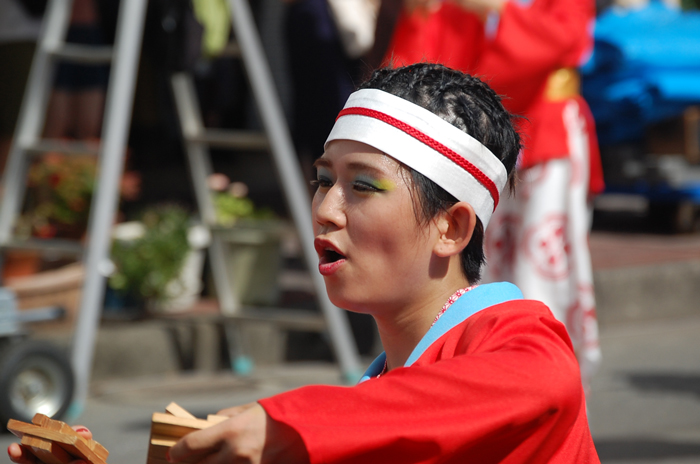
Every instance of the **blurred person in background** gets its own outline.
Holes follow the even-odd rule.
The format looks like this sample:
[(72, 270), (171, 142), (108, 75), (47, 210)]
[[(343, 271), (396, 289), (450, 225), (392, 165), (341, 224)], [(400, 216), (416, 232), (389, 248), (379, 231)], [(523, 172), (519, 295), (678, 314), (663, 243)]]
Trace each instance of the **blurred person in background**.
[[(309, 182), (315, 179), (314, 161), (323, 154), (324, 144), (338, 114), (358, 83), (362, 72), (362, 57), (373, 45), (378, 0), (284, 0), (287, 4), (285, 19), (285, 34), (292, 88), (292, 107), (291, 130), (296, 150), (304, 176)], [(375, 331), (373, 318), (363, 314), (348, 313), (349, 322), (360, 354), (367, 354), (375, 347)], [(308, 334), (309, 339), (317, 338), (318, 334)]]
[(0, 152), (0, 173), (3, 170), (10, 147), (18, 116), (37, 40), (41, 27), (42, 8), (35, 8), (31, 2), (24, 2), (17, 0), (0, 0)]
[[(72, 138), (80, 140), (95, 140), (100, 138), (109, 70), (108, 65), (87, 65), (60, 61), (56, 69), (54, 88), (50, 98), (44, 133), (47, 138)], [(105, 45), (98, 9), (94, 0), (74, 0), (72, 5), (71, 20), (65, 42), (95, 46)]]
[(524, 117), (519, 122), (525, 145), (519, 157), (516, 195), (504, 198), (486, 235), (487, 262), (484, 281), (512, 281), (521, 288), (526, 297), (543, 301), (566, 326), (575, 347), (586, 391), (600, 360), (597, 323), (588, 237), (592, 211), (592, 197), (603, 190), (602, 174), (593, 118), (587, 104), (580, 95), (577, 68), (591, 53), (595, 6), (593, 0), (454, 0), (450, 1), (406, 0), (384, 60), (400, 65), (424, 61), (434, 61), (480, 76), (504, 98), (504, 105), (513, 113)]
[(355, 89), (361, 75), (361, 57), (373, 46), (376, 12), (379, 0), (284, 0), (287, 5), (285, 17), (285, 36), (292, 83), (292, 132), (296, 150), (301, 162), (303, 172), (310, 182), (314, 177), (313, 163), (323, 152), (323, 145), (337, 115), (350, 95)]

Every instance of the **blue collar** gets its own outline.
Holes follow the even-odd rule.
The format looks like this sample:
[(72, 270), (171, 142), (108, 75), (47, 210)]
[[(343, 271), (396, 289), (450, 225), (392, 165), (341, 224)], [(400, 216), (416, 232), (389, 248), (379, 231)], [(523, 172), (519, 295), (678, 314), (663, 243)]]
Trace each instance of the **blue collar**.
[[(514, 284), (504, 282), (480, 285), (457, 299), (429, 330), (414, 349), (403, 367), (410, 366), (437, 340), (450, 330), (483, 309), (508, 301), (523, 299), (522, 293)], [(371, 364), (361, 379), (360, 383), (376, 376), (382, 372), (387, 355), (383, 352)]]

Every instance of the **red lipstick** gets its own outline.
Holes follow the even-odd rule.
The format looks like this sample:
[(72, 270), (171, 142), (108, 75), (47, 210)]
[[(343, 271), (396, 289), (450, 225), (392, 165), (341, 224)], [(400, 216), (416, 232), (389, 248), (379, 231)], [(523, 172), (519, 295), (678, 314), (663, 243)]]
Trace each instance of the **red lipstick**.
[(334, 244), (327, 240), (318, 238), (313, 242), (319, 258), (319, 272), (324, 276), (329, 276), (336, 272), (346, 261), (346, 257), (342, 254)]

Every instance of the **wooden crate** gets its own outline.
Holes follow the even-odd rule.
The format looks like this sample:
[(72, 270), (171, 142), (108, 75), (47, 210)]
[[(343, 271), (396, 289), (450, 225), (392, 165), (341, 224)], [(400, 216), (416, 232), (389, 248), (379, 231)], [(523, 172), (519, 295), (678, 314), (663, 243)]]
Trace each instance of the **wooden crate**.
[(15, 292), (19, 309), (27, 309), (51, 306), (62, 306), (66, 311), (65, 323), (72, 323), (79, 309), (85, 272), (82, 263), (73, 263), (55, 270), (40, 272), (30, 276), (17, 277), (9, 279), (5, 282), (5, 286)]

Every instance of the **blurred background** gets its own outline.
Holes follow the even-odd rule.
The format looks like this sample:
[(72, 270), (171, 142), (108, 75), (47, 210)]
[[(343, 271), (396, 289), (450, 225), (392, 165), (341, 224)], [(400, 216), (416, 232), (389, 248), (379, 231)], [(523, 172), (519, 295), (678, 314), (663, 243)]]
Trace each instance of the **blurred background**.
[[(221, 140), (225, 131), (270, 134), (260, 95), (251, 90), (251, 80), (266, 77), (250, 70), (251, 60), (234, 40), (238, 27), (231, 22), (231, 3), (224, 0), (144, 0), (145, 18), (134, 73), (133, 105), (117, 157), (113, 202), (102, 203), (115, 213), (107, 235), (109, 261), (99, 261), (99, 304), (92, 305), (93, 321), (83, 317), (87, 255), (98, 229), (90, 222), (98, 191), (111, 188), (100, 182), (106, 134), (110, 60), (74, 60), (55, 52), (33, 88), (29, 74), (48, 32), (48, 12), (64, 10), (62, 42), (105, 50), (119, 41), (118, 14), (126, 0), (0, 0), (0, 169), (4, 169), (3, 192), (22, 192), (16, 214), (0, 217), (11, 229), (12, 238), (4, 237), (0, 297), (0, 418), (4, 421), (44, 411), (86, 424), (111, 452), (111, 464), (145, 459), (150, 414), (174, 400), (199, 415), (307, 383), (347, 383), (356, 358), (363, 368), (381, 351), (371, 318), (353, 315), (343, 320), (353, 353), (340, 365), (338, 334), (328, 329), (305, 255), (285, 176), (298, 177), (297, 198), (308, 198), (313, 162), (348, 94), (384, 60), (402, 1), (252, 0), (249, 5), (262, 48), (258, 55), (267, 64), (297, 171), (282, 170), (265, 139), (233, 152), (218, 142), (207, 151), (208, 170), (195, 180), (185, 126), (189, 114), (180, 107), (172, 75), (187, 75), (202, 124)], [(695, 0), (598, 0), (592, 51), (579, 69), (581, 90), (595, 120), (605, 189), (593, 198), (589, 244), (602, 363), (592, 380), (588, 403), (592, 432), (603, 463), (700, 463), (700, 63), (700, 4)], [(225, 242), (227, 272), (237, 303), (253, 313), (230, 314), (219, 299), (209, 246)], [(33, 147), (20, 148), (20, 121), (43, 84), (45, 90)], [(89, 369), (76, 371), (76, 334), (88, 333)], [(197, 190), (206, 194), (215, 216), (205, 217)], [(83, 381), (88, 389), (78, 407), (70, 399)], [(53, 245), (83, 246), (76, 256)], [(11, 168), (11, 156), (24, 160), (21, 168)], [(10, 182), (19, 175), (27, 179), (16, 186)]]

